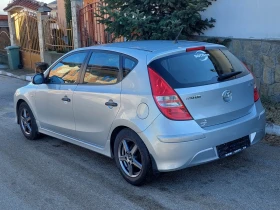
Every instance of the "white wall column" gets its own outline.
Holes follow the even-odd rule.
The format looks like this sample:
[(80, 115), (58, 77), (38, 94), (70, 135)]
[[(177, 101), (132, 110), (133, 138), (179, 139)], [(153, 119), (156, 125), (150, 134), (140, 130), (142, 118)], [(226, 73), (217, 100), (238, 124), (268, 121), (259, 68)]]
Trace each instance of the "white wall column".
[(44, 21), (44, 20), (48, 18), (48, 15), (45, 13), (37, 12), (38, 31), (39, 41), (40, 52), (41, 62), (45, 62), (45, 48), (44, 31), (43, 27)]
[(73, 35), (73, 39), (74, 49), (80, 48), (81, 46), (80, 26), (79, 23), (79, 11), (82, 7), (83, 3), (81, 0), (71, 0), (71, 5), (72, 21)]
[(11, 45), (16, 45), (16, 37), (15, 24), (13, 16), (12, 18), (12, 13), (10, 12), (8, 12), (8, 21), (9, 29), (10, 39)]

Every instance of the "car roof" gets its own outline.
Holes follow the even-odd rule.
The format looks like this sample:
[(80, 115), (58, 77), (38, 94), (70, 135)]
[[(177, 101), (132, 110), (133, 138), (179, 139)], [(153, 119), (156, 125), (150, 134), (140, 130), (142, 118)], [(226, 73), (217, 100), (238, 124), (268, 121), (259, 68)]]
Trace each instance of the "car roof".
[[(86, 48), (91, 49), (112, 48), (116, 49), (117, 48), (128, 49), (139, 50), (149, 52), (156, 52), (168, 50), (171, 50), (179, 48), (185, 48), (195, 46), (202, 46), (215, 45), (211, 43), (201, 42), (195, 41), (191, 41), (179, 40), (176, 44), (174, 41), (170, 40), (150, 40), (146, 41), (135, 41), (119, 42), (88, 47)], [(216, 45), (216, 46), (220, 46), (218, 45)]]
[(95, 49), (112, 51), (122, 53), (133, 57), (137, 59), (145, 55), (147, 63), (150, 63), (151, 61), (164, 56), (184, 51), (187, 49), (185, 48), (205, 46), (207, 48), (225, 48), (225, 46), (210, 43), (194, 41), (190, 41), (180, 40), (176, 43), (171, 40), (149, 40), (145, 41), (135, 41), (119, 42), (107, 44), (97, 45), (84, 48), (76, 49), (79, 50), (93, 50)]

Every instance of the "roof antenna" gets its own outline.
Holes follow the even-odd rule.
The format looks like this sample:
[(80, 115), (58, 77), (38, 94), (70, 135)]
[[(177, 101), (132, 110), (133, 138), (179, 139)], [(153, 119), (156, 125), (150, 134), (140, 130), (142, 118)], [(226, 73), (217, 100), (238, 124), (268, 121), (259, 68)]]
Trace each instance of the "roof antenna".
[(174, 42), (176, 45), (178, 42), (178, 40), (184, 28), (184, 26), (183, 26), (177, 36)]

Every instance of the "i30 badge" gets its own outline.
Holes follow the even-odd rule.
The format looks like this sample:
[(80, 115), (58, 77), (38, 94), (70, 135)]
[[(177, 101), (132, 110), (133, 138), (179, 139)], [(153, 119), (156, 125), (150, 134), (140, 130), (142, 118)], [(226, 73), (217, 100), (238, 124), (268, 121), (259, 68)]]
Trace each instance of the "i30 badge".
[(225, 91), (224, 91), (222, 95), (223, 99), (225, 102), (229, 102), (232, 101), (232, 92), (228, 90), (227, 90)]

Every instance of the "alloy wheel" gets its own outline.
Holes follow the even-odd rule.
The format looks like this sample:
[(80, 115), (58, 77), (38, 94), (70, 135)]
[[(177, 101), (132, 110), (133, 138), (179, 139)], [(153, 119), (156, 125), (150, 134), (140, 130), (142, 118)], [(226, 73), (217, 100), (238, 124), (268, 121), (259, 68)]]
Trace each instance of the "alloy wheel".
[(25, 134), (30, 135), (32, 131), (31, 119), (30, 114), (26, 108), (22, 109), (22, 110), (20, 114), (20, 123), (23, 130)]
[(121, 142), (119, 145), (118, 150), (118, 158), (120, 165), (122, 169), (125, 173), (127, 175), (130, 177), (134, 178), (138, 176), (142, 171), (142, 165), (141, 154), (139, 150), (137, 144), (132, 141), (124, 139)]

